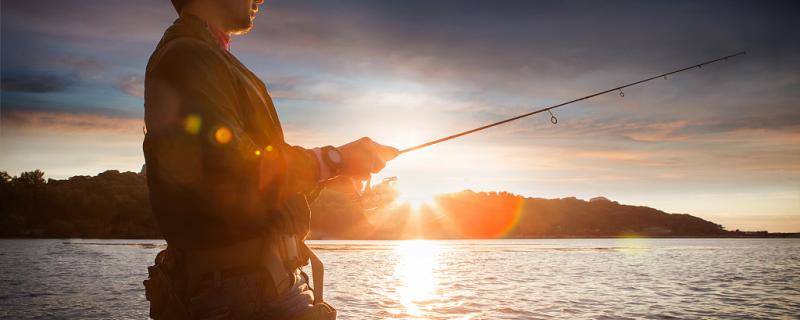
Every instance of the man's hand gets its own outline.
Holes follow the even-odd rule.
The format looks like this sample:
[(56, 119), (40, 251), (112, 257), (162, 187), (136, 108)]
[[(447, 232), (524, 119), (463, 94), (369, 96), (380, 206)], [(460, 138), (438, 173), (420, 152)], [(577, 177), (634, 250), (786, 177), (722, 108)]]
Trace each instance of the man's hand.
[(334, 178), (322, 182), (325, 189), (330, 190), (349, 195), (358, 196), (364, 188), (362, 181), (358, 181), (353, 178), (346, 176), (341, 175)]
[(339, 174), (354, 178), (358, 180), (369, 180), (370, 174), (378, 172), (384, 168), (386, 162), (393, 159), (399, 155), (399, 150), (392, 147), (379, 144), (373, 141), (369, 138), (365, 137), (341, 146), (337, 148), (342, 156), (342, 168)]

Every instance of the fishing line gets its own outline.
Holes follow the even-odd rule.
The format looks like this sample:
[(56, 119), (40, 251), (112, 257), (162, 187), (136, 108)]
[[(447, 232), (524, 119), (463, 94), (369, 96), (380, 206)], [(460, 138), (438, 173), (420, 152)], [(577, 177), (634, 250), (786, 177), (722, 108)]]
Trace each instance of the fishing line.
[(696, 68), (702, 68), (702, 66), (725, 60), (726, 61), (731, 58), (746, 54), (746, 50), (737, 53), (676, 70), (661, 74), (648, 78), (606, 90), (595, 93), (579, 98), (541, 109), (523, 114), (479, 127), (451, 135), (435, 140), (401, 150), (399, 153), (401, 154), (424, 148), (430, 146), (483, 130), (543, 112), (548, 112), (551, 116), (550, 120), (552, 124), (557, 124), (558, 120), (551, 110), (574, 103), (612, 92), (618, 91), (620, 96), (624, 98), (625, 94), (622, 89), (633, 86), (660, 78), (667, 79), (667, 76)]

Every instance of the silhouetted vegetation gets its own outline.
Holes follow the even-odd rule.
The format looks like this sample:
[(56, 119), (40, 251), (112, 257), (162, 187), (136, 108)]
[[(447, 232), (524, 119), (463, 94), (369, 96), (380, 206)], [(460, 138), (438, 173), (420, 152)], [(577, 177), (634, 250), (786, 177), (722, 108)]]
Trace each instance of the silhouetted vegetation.
[[(313, 205), (312, 238), (333, 239), (468, 238), (583, 237), (629, 236), (767, 236), (767, 232), (759, 233), (728, 232), (720, 225), (686, 214), (671, 214), (647, 207), (625, 205), (600, 197), (587, 201), (574, 198), (552, 199), (528, 198), (504, 192), (481, 192), (465, 191), (437, 196), (433, 202), (417, 208), (393, 200), (398, 192), (390, 186), (384, 186), (385, 195), (381, 208), (367, 212), (348, 195), (324, 191)], [(161, 238), (160, 233), (151, 212), (145, 175), (131, 172), (106, 171), (96, 176), (77, 176), (64, 180), (45, 179), (43, 171), (35, 170), (12, 177), (5, 172), (0, 173), (0, 238)]]
[(53, 238), (161, 238), (160, 234), (151, 213), (148, 192), (144, 175), (131, 172), (106, 171), (96, 176), (77, 176), (64, 180), (44, 180), (44, 172), (38, 170), (30, 172), (22, 172), (19, 177), (10, 177), (5, 171), (0, 173), (0, 236), (7, 238), (11, 237), (32, 238), (44, 237)]

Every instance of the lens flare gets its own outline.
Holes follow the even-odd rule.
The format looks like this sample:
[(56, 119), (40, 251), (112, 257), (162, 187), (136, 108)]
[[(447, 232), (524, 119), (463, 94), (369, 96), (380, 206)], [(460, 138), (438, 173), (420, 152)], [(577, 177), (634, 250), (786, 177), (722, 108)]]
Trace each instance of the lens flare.
[(222, 144), (226, 144), (230, 143), (233, 137), (233, 135), (230, 129), (226, 127), (223, 126), (216, 129), (214, 133), (214, 138), (217, 143)]
[(440, 207), (446, 208), (451, 212), (457, 212), (461, 218), (454, 220), (455, 224), (462, 233), (462, 237), (475, 238), (499, 238), (507, 234), (517, 226), (521, 218), (524, 207), (524, 199), (509, 193), (480, 193), (466, 197), (462, 194), (453, 194), (442, 197), (437, 197), (437, 201)]
[(202, 127), (202, 119), (199, 115), (193, 114), (189, 114), (184, 121), (184, 128), (186, 132), (192, 135), (197, 135)]

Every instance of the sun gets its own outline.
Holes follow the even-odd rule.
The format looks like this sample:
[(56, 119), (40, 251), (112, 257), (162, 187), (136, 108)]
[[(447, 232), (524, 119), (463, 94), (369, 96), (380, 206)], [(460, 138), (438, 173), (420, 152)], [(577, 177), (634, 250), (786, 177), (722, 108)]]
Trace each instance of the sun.
[(405, 204), (409, 204), (413, 209), (417, 209), (425, 205), (429, 205), (433, 203), (433, 196), (426, 194), (414, 194), (401, 192), (397, 200), (401, 203)]
[(409, 204), (414, 209), (418, 209), (425, 205), (431, 205), (434, 203), (433, 194), (421, 187), (409, 182), (398, 181), (396, 187), (398, 190), (398, 196), (396, 200), (399, 204)]

